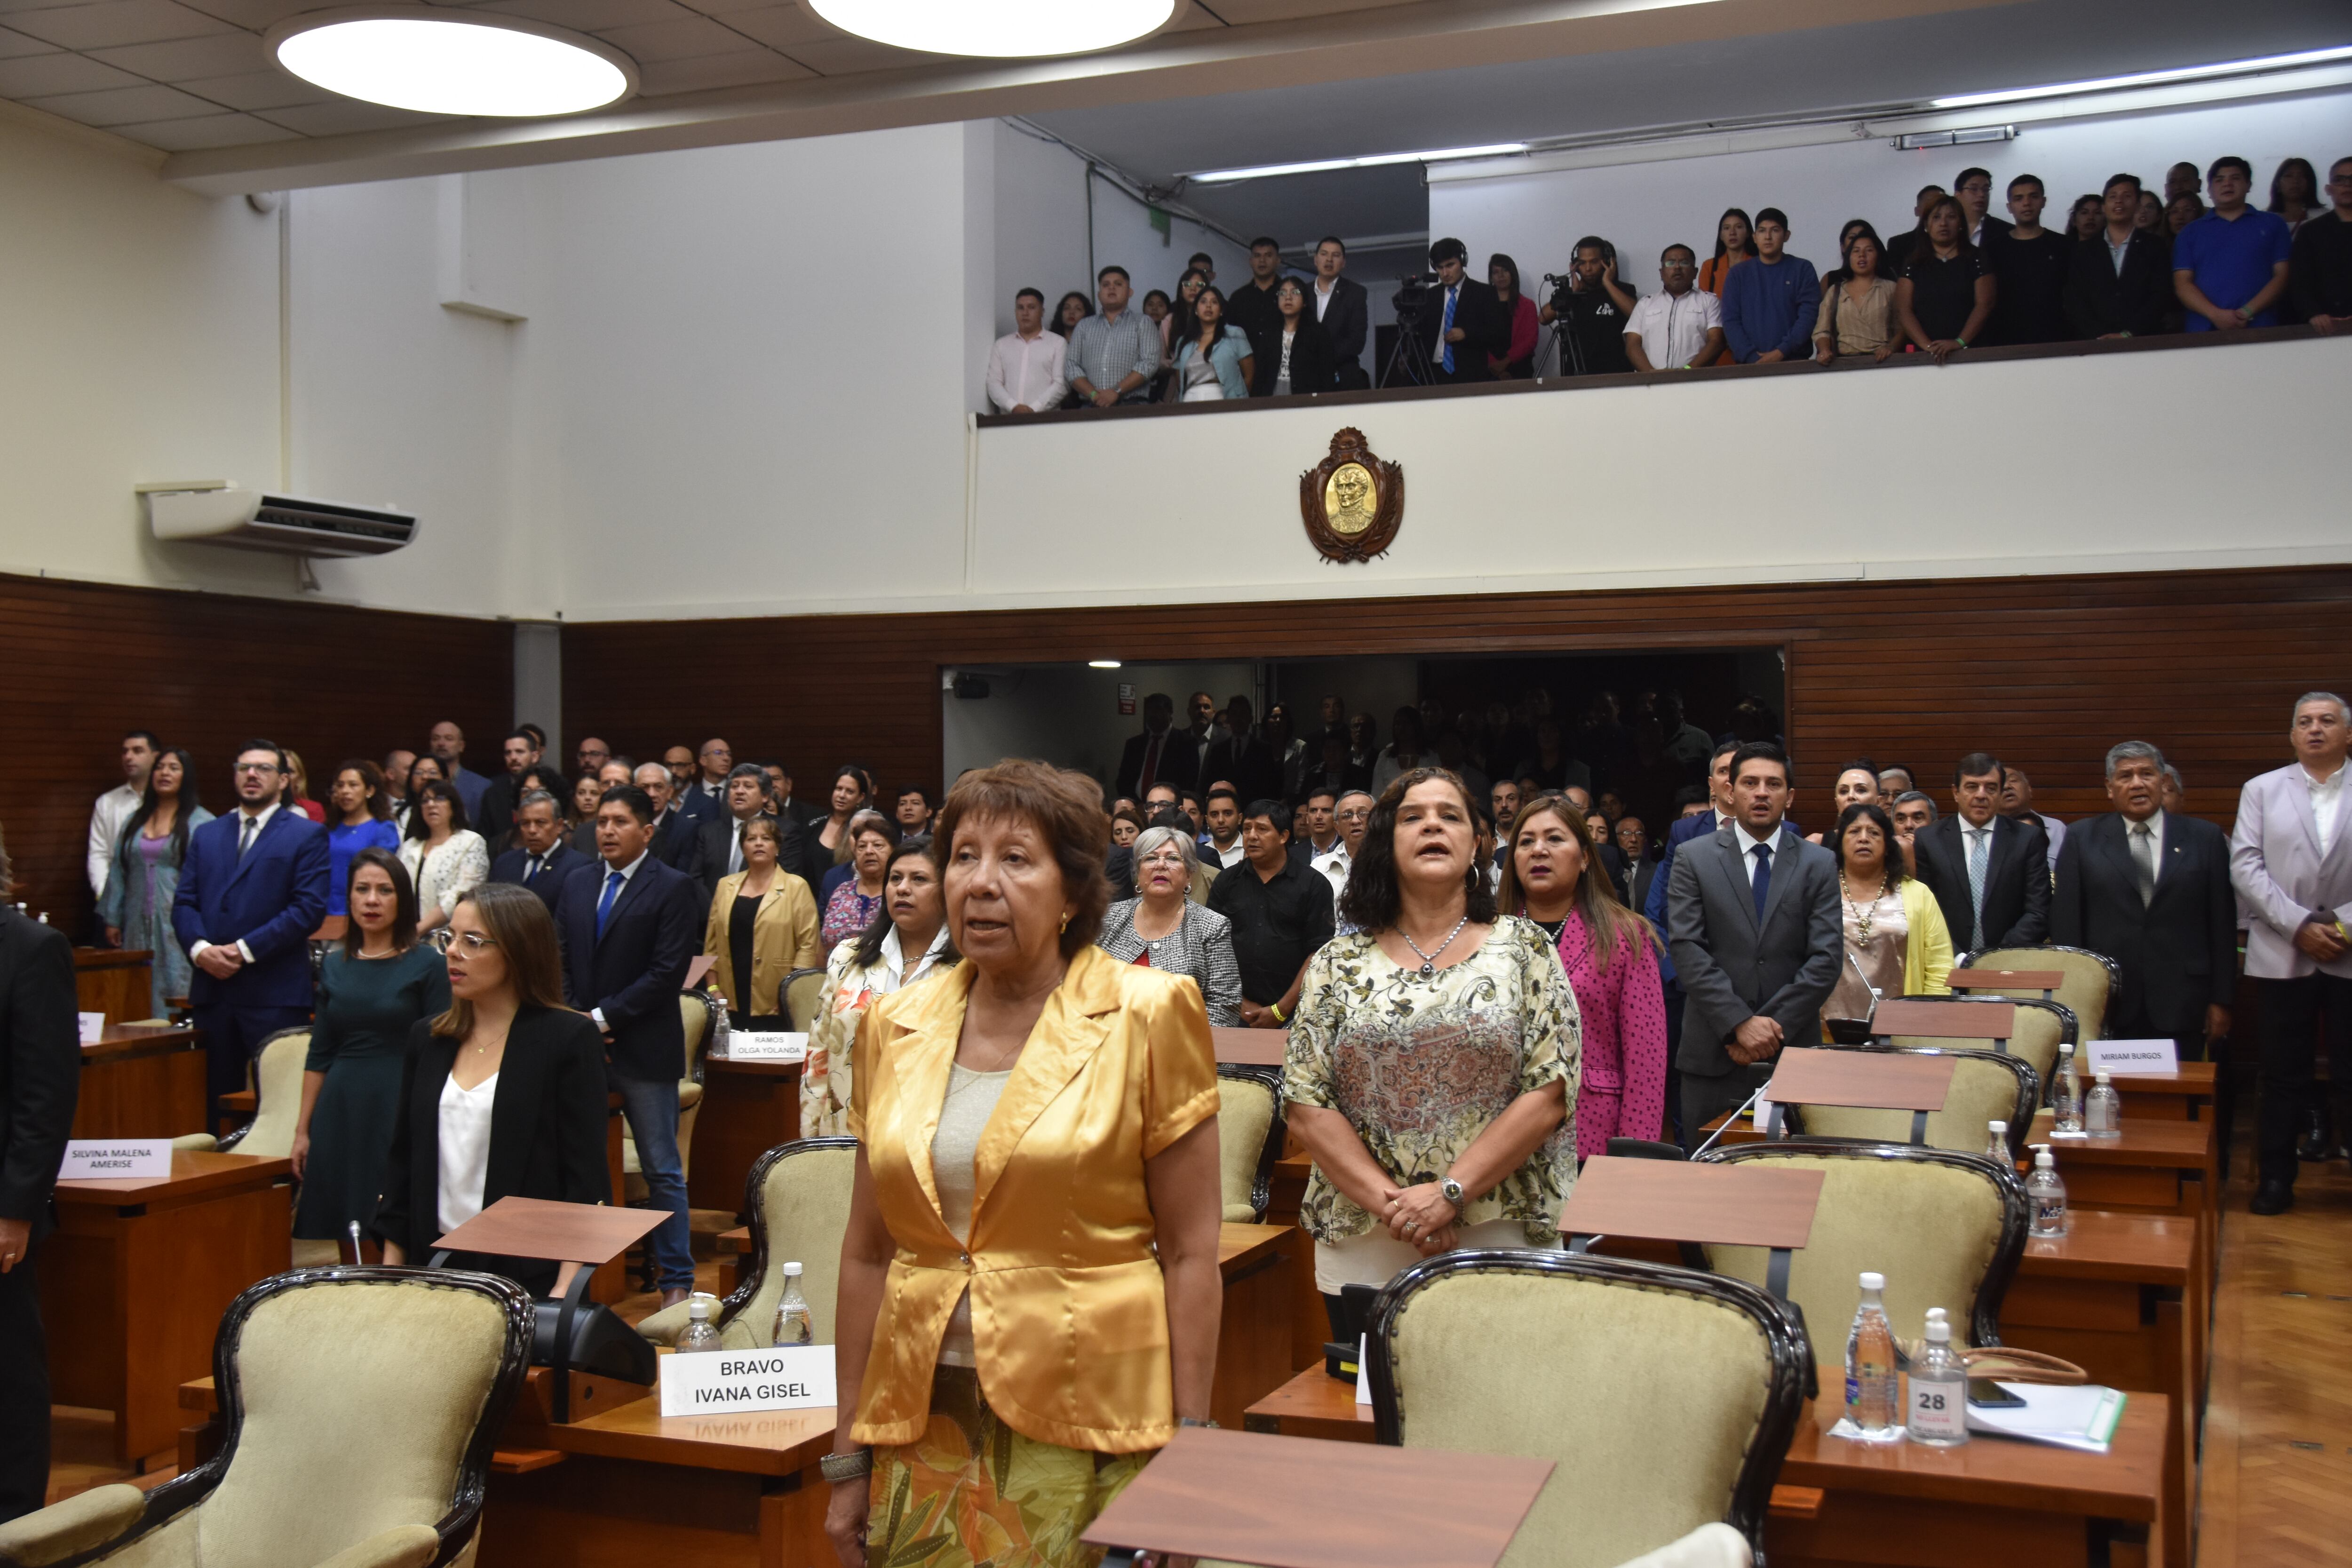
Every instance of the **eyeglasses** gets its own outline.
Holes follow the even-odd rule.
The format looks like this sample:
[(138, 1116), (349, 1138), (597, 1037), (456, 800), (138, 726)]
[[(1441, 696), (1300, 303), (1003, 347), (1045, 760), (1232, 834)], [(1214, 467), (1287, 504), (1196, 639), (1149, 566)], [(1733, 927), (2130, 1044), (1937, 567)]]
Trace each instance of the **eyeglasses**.
[(1181, 853), (1169, 851), (1156, 851), (1143, 858), (1139, 863), (1143, 866), (1181, 868), (1184, 863), (1183, 858)]
[(239, 774), (248, 773), (264, 774), (275, 773), (279, 771), (275, 763), (239, 763), (235, 764), (234, 772)]
[(445, 954), (456, 949), (469, 956), (478, 955), (488, 949), (495, 948), (499, 945), (496, 941), (479, 932), (471, 931), (459, 933), (445, 928), (433, 933), (431, 939), (438, 949)]

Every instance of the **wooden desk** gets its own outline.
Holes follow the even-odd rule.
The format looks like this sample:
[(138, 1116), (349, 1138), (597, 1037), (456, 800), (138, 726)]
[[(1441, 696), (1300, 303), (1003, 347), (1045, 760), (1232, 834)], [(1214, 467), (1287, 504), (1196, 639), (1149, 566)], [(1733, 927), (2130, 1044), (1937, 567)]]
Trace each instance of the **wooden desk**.
[(167, 1138), (205, 1131), (205, 1060), (194, 1029), (165, 1026), (142, 1027), (110, 1023), (99, 1043), (81, 1047), (83, 1067), (71, 1136), (78, 1139)]
[(290, 1161), (231, 1154), (180, 1152), (167, 1179), (60, 1182), (55, 1190), (60, 1226), (42, 1246), (39, 1276), (43, 1318), (48, 1327), (54, 1396), (58, 1403), (113, 1411), (115, 1458), (139, 1464), (174, 1448), (181, 1423), (177, 1415), (179, 1384), (208, 1372), (219, 1319), (235, 1297), (252, 1283), (290, 1267)]
[(742, 1211), (749, 1170), (767, 1150), (799, 1138), (800, 1062), (735, 1062), (706, 1057), (702, 1099), (696, 1121), (688, 1181), (689, 1204), (694, 1207), (721, 1210), (747, 1219)]
[(152, 972), (152, 951), (78, 947), (73, 949), (79, 1010), (102, 1013), (110, 1026), (154, 1016)]
[(2201, 1121), (2215, 1098), (2217, 1084), (2217, 1063), (2209, 1061), (2180, 1063), (2173, 1073), (2115, 1074), (2111, 1081), (2120, 1096), (2126, 1119)]

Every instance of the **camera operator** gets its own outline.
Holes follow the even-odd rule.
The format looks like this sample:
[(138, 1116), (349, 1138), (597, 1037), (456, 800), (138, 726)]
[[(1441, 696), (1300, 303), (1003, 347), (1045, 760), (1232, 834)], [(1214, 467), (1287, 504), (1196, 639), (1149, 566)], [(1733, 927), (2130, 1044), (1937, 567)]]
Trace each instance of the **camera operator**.
[(1564, 376), (1627, 373), (1633, 369), (1624, 343), (1624, 334), (1636, 305), (1635, 296), (1618, 282), (1614, 247), (1600, 237), (1588, 236), (1577, 242), (1566, 287), (1558, 290), (1538, 314), (1543, 325), (1560, 324), (1564, 340), (1561, 345), (1559, 373)]
[(1488, 382), (1492, 377), (1487, 359), (1507, 353), (1510, 319), (1491, 286), (1466, 277), (1466, 248), (1459, 238), (1444, 237), (1436, 242), (1428, 253), (1436, 276), (1421, 306), (1412, 330), (1435, 383)]

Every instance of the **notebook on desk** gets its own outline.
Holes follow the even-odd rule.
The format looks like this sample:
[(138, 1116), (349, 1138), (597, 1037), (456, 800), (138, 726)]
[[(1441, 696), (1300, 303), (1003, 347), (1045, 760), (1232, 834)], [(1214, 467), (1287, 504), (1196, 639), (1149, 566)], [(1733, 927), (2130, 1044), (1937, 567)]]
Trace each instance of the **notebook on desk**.
[(1990, 1409), (1969, 1404), (1966, 1420), (1970, 1432), (2013, 1437), (2099, 1454), (2106, 1454), (2128, 1397), (2116, 1389), (2093, 1384), (2074, 1385), (2028, 1384), (1999, 1382), (1999, 1387), (2026, 1402), (2021, 1406)]

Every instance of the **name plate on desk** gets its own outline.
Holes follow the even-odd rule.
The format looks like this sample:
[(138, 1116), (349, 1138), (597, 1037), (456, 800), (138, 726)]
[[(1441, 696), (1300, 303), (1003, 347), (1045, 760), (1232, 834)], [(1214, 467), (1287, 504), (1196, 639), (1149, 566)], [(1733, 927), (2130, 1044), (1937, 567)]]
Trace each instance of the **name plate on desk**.
[(664, 1417), (758, 1411), (830, 1407), (836, 1404), (835, 1347), (829, 1344), (663, 1355), (660, 1359), (660, 1405)]
[(136, 1180), (167, 1179), (172, 1175), (173, 1150), (171, 1141), (68, 1141), (58, 1179), (63, 1181), (122, 1179)]
[(808, 1037), (806, 1033), (793, 1032), (730, 1030), (726, 1055), (720, 1059), (738, 1062), (800, 1062), (805, 1060)]
[(83, 1011), (78, 1013), (79, 1031), (79, 1044), (85, 1046), (99, 1044), (104, 1040), (107, 1016), (102, 1011), (95, 1012)]
[(2150, 1074), (2172, 1075), (2179, 1072), (2177, 1043), (2169, 1038), (2157, 1039), (2098, 1039), (2088, 1042), (2086, 1070), (2093, 1073), (2103, 1068), (2115, 1075)]

